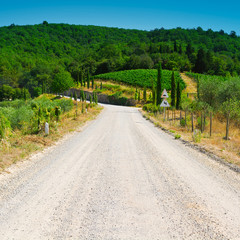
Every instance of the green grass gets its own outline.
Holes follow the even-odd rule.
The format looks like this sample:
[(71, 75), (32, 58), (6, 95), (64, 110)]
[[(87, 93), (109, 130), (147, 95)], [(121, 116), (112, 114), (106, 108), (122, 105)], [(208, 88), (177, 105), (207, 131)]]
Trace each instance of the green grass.
[[(153, 81), (156, 86), (157, 76), (157, 70), (155, 69), (139, 69), (137, 70), (129, 70), (114, 72), (104, 74), (96, 75), (94, 79), (111, 80), (124, 83), (125, 83), (130, 85), (142, 87), (146, 86), (147, 87), (151, 89)], [(172, 71), (166, 70), (162, 70), (163, 76), (163, 88), (166, 88), (167, 91), (171, 90), (171, 79)], [(185, 83), (184, 82), (180, 76), (179, 72), (175, 71), (175, 80), (180, 82), (182, 89), (186, 87)]]

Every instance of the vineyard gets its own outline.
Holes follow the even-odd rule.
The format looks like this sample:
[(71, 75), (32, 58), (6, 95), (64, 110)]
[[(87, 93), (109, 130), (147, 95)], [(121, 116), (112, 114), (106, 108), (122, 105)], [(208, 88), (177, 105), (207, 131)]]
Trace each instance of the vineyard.
[[(153, 83), (156, 85), (157, 75), (157, 70), (153, 69), (139, 69), (137, 70), (130, 70), (114, 72), (104, 74), (96, 75), (94, 79), (111, 80), (124, 83), (125, 83), (130, 85), (142, 87), (147, 86), (145, 87), (151, 88)], [(172, 71), (164, 70), (162, 71), (163, 75), (163, 88), (166, 88), (167, 91), (171, 90), (171, 79)], [(181, 88), (184, 89), (186, 86), (184, 82), (180, 76), (179, 72), (175, 71), (175, 78), (176, 82), (180, 81)]]
[(186, 75), (196, 80), (200, 80), (198, 81), (205, 80), (212, 80), (225, 81), (229, 79), (230, 78), (234, 78), (232, 77), (219, 76), (213, 75), (208, 75), (196, 73), (188, 72), (187, 71)]

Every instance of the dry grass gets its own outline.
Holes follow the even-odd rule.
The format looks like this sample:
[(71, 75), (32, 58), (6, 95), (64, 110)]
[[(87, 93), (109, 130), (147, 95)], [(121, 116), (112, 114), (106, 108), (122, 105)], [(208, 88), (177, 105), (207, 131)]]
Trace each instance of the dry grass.
[(76, 106), (69, 112), (61, 116), (61, 120), (58, 124), (53, 122), (50, 126), (50, 133), (47, 137), (42, 130), (38, 135), (24, 135), (19, 131), (15, 131), (9, 138), (5, 139), (0, 142), (0, 172), (4, 170), (9, 166), (27, 157), (31, 154), (38, 151), (42, 150), (46, 147), (53, 145), (56, 141), (68, 133), (76, 130), (87, 122), (95, 118), (99, 114), (102, 109), (100, 106), (89, 108), (87, 113), (81, 113), (81, 104), (78, 104), (78, 115), (76, 118)]
[[(222, 121), (218, 115), (213, 118), (213, 124), (212, 135), (210, 138), (210, 128), (209, 119), (207, 119), (208, 124), (205, 129), (201, 136), (201, 140), (198, 144), (193, 141), (193, 136), (191, 123), (190, 116), (188, 117), (187, 126), (183, 127), (180, 124), (180, 115), (178, 111), (176, 111), (176, 118), (179, 120), (172, 121), (172, 113), (170, 110), (169, 118), (168, 122), (166, 113), (166, 120), (165, 122), (162, 114), (155, 115), (151, 113), (144, 112), (144, 115), (149, 118), (157, 125), (169, 130), (175, 134), (180, 134), (182, 139), (186, 140), (192, 143), (197, 144), (201, 146), (208, 151), (224, 159), (228, 162), (240, 166), (240, 129), (232, 123), (230, 126), (230, 140), (226, 140), (224, 139), (226, 131), (226, 122)], [(196, 127), (197, 121), (196, 116), (194, 119), (194, 124)], [(184, 119), (184, 114), (182, 116)]]
[[(115, 81), (107, 80), (100, 80), (96, 79), (94, 82), (94, 91), (96, 85), (99, 90), (100, 88), (101, 83), (103, 84), (103, 89), (101, 92), (102, 94), (111, 95), (117, 92), (117, 91), (121, 91), (122, 92), (122, 96), (125, 97), (135, 99), (135, 94), (136, 88), (133, 86), (122, 83), (119, 83)], [(137, 87), (138, 90), (140, 90), (141, 96), (141, 101), (137, 104), (141, 107), (144, 103), (145, 104), (142, 99), (143, 99), (143, 93), (144, 89), (140, 87)], [(80, 85), (76, 88), (79, 88), (85, 91), (92, 92), (93, 90), (90, 86), (89, 90), (87, 87), (80, 87)], [(111, 85), (117, 87), (117, 86), (119, 87), (117, 90), (113, 88), (111, 89), (106, 89), (104, 86), (105, 85)], [(148, 89), (147, 90), (147, 98), (151, 92), (152, 94), (152, 91)]]
[(195, 82), (192, 78), (188, 77), (185, 73), (180, 73), (181, 77), (184, 81), (185, 82), (187, 87), (186, 88), (183, 92), (190, 93), (197, 93), (197, 85), (196, 80)]

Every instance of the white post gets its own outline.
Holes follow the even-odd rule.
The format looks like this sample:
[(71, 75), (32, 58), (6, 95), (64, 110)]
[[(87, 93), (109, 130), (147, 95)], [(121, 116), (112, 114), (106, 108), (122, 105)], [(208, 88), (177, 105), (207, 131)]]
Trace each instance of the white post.
[(49, 125), (46, 121), (45, 126), (45, 135), (49, 135)]

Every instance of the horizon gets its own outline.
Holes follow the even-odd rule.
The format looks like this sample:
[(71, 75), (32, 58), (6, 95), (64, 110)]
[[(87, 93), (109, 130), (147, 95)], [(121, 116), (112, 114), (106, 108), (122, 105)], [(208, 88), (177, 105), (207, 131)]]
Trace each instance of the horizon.
[[(212, 31), (217, 33), (218, 32), (221, 30), (223, 30), (225, 34), (231, 35), (230, 34), (230, 32), (226, 32), (224, 29), (216, 30), (209, 28), (209, 29), (205, 29), (201, 26), (194, 27), (190, 28), (186, 28), (178, 26), (179, 27), (167, 28), (162, 27), (151, 29), (146, 30), (146, 29), (128, 28), (121, 27), (105, 26), (101, 25), (85, 24), (79, 24), (59, 22), (60, 23), (52, 22), (48, 22), (47, 20), (43, 20), (41, 23), (27, 24), (17, 24), (13, 23), (9, 25), (1, 26), (0, 24), (0, 28), (3, 27), (8, 27), (12, 25), (12, 24), (16, 26), (29, 26), (42, 25), (45, 21), (49, 24), (61, 24), (77, 26), (90, 26), (112, 28), (120, 29), (131, 30), (145, 31), (149, 32), (155, 30), (155, 29), (159, 29), (163, 28), (165, 30), (171, 30), (179, 28), (181, 29), (188, 30), (197, 30), (198, 27), (202, 28), (204, 32), (208, 30), (211, 29)], [(240, 35), (238, 35), (236, 32), (238, 38)], [(231, 31), (235, 31), (235, 32), (237, 31), (233, 30)]]
[(14, 24), (19, 26), (40, 24), (44, 21), (57, 24), (63, 23), (73, 25), (87, 25), (128, 29), (133, 29), (147, 31), (163, 28), (166, 29), (174, 29), (179, 27), (185, 29), (195, 29), (200, 26), (204, 31), (211, 29), (217, 32), (222, 30), (229, 35), (231, 31), (235, 31), (238, 36), (240, 35), (240, 19), (238, 11), (240, 3), (233, 0), (228, 1), (228, 4), (224, 5), (215, 0), (211, 1), (203, 0), (200, 5), (187, 0), (181, 2), (174, 0), (169, 4), (163, 1), (159, 1), (153, 0), (149, 2), (135, 1), (117, 0), (113, 2), (109, 0), (104, 0), (100, 2), (95, 0), (89, 2), (73, 0), (66, 2), (62, 0), (55, 0), (49, 1), (45, 0), (33, 2), (29, 0), (22, 1), (14, 0), (11, 2), (5, 2), (1, 4), (0, 15), (0, 26), (2, 27)]

